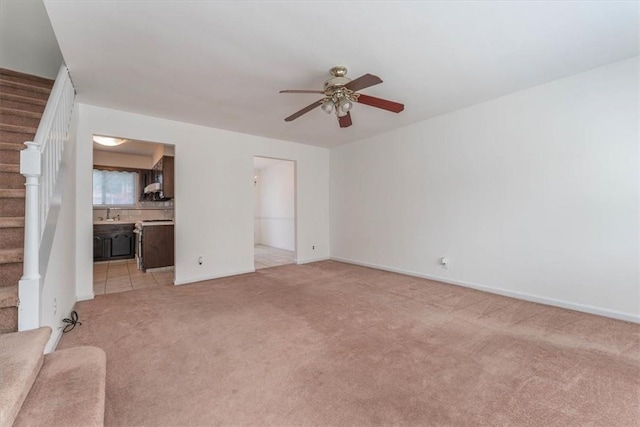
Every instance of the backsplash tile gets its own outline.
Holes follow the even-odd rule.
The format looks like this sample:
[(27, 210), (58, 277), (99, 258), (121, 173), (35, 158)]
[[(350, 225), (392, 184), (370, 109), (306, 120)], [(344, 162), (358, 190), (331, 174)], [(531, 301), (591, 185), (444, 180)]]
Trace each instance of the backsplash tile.
[[(134, 208), (111, 208), (110, 213), (110, 217), (113, 218), (119, 215), (119, 221), (136, 221), (158, 219), (174, 219), (174, 211), (173, 207), (169, 208), (158, 208), (154, 207), (152, 208), (142, 208), (138, 209)], [(107, 208), (93, 208), (93, 220), (96, 221), (106, 219), (107, 213)]]

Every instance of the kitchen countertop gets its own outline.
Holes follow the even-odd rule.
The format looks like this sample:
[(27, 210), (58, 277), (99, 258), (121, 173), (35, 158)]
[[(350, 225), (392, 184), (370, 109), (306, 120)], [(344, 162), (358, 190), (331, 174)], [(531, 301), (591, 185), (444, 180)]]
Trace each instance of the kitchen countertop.
[(135, 221), (129, 220), (118, 220), (114, 221), (100, 220), (96, 220), (98, 221), (93, 221), (93, 225), (129, 225), (129, 224), (133, 226), (135, 223)]
[(150, 226), (167, 225), (174, 225), (174, 221), (168, 220), (164, 221), (160, 221), (144, 222), (144, 221), (140, 224), (144, 227)]

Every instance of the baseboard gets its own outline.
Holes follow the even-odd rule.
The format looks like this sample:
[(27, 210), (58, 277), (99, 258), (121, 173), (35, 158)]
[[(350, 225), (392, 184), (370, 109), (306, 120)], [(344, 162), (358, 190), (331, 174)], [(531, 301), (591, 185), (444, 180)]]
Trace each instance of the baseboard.
[(175, 286), (194, 283), (204, 281), (216, 279), (233, 276), (242, 274), (253, 273), (255, 272), (255, 269), (250, 269), (248, 270), (244, 270), (233, 272), (221, 274), (217, 275), (203, 276), (192, 278), (181, 280), (175, 280), (174, 283)]
[(546, 297), (484, 285), (432, 275), (381, 265), (361, 262), (345, 258), (337, 257), (331, 257), (332, 260), (402, 274), (441, 282), (474, 289), (500, 295), (532, 302), (568, 309), (635, 323), (640, 323), (640, 315), (637, 315), (576, 303)]
[(314, 262), (323, 261), (331, 259), (330, 257), (319, 257), (317, 258), (310, 258), (303, 260), (298, 260), (297, 259), (296, 264), (305, 264)]
[(55, 351), (61, 339), (62, 335), (62, 327), (58, 327), (58, 328), (53, 329), (48, 341), (44, 349), (44, 353), (47, 354), (52, 352)]
[(77, 295), (76, 296), (76, 300), (78, 301), (82, 301), (91, 300), (95, 298), (95, 296), (92, 292), (91, 294)]

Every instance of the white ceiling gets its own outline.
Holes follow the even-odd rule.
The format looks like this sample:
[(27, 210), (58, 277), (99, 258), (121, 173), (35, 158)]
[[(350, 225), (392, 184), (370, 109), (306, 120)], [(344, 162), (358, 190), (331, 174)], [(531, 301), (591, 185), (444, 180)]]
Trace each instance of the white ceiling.
[[(256, 135), (329, 147), (360, 139), (638, 54), (638, 1), (469, 2), (257, 1), (79, 1), (45, 0), (45, 5), (81, 102)], [(335, 118), (317, 109), (288, 124), (282, 119), (320, 98), (312, 94), (277, 94), (280, 89), (321, 89), (330, 67), (340, 64), (347, 65), (351, 79), (368, 72), (380, 76), (385, 82), (362, 92), (406, 104), (404, 113), (396, 114), (357, 104), (352, 111), (353, 127), (340, 129)]]
[(101, 151), (114, 153), (139, 155), (152, 157), (158, 148), (158, 143), (131, 140), (127, 140), (127, 142), (117, 146), (105, 146), (93, 142), (93, 149), (96, 151)]

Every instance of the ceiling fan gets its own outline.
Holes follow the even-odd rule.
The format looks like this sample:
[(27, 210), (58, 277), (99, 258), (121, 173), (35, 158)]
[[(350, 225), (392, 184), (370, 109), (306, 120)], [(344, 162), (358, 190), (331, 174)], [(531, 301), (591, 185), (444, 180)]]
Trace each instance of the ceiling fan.
[(311, 93), (324, 94), (323, 98), (298, 111), (285, 119), (285, 121), (292, 121), (299, 117), (320, 106), (328, 114), (334, 112), (338, 118), (339, 126), (343, 128), (351, 126), (352, 122), (350, 114), (354, 102), (371, 106), (398, 113), (404, 110), (404, 105), (391, 101), (358, 93), (358, 91), (383, 82), (378, 76), (370, 74), (366, 74), (354, 80), (346, 78), (347, 68), (343, 66), (335, 66), (330, 71), (332, 77), (325, 81), (324, 86), (324, 90), (283, 90), (279, 93)]

